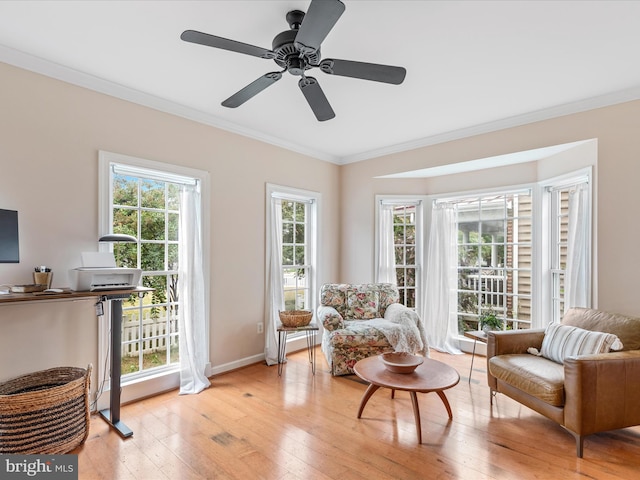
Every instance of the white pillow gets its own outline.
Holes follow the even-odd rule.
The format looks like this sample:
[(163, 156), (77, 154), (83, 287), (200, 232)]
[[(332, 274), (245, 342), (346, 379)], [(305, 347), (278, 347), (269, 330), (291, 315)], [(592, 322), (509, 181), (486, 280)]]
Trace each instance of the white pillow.
[(541, 355), (549, 359), (558, 363), (563, 364), (565, 358), (572, 356), (607, 353), (611, 350), (620, 350), (624, 347), (616, 335), (608, 333), (585, 330), (578, 327), (564, 325), (557, 323), (552, 323), (546, 329), (541, 348)]

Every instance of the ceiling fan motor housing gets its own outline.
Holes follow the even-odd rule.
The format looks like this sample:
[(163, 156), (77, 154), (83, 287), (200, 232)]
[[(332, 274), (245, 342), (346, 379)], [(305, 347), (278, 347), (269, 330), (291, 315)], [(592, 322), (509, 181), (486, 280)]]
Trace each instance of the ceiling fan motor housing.
[(294, 42), (305, 14), (299, 10), (289, 11), (286, 17), (291, 29), (280, 33), (273, 39), (272, 45), (272, 49), (275, 54), (274, 60), (280, 67), (285, 68), (293, 75), (301, 75), (313, 65), (318, 65), (321, 58), (320, 50), (307, 54), (301, 56), (301, 52), (295, 47)]

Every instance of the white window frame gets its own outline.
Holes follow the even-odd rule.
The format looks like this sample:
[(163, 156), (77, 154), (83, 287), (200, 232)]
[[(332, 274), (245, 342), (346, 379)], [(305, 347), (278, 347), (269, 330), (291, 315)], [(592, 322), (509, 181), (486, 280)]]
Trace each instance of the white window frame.
[[(98, 216), (99, 226), (98, 237), (111, 232), (113, 217), (111, 206), (112, 185), (111, 180), (111, 169), (113, 164), (125, 165), (132, 170), (139, 169), (142, 176), (153, 177), (153, 172), (157, 173), (158, 179), (183, 183), (189, 179), (195, 179), (200, 182), (202, 207), (210, 204), (210, 182), (209, 173), (201, 170), (104, 151), (99, 151), (99, 212)], [(165, 367), (159, 368), (150, 373), (132, 376), (122, 384), (121, 402), (127, 402), (179, 387), (179, 365), (170, 365)], [(98, 376), (100, 384), (97, 389), (103, 392), (97, 403), (98, 410), (108, 408), (109, 396), (106, 392), (110, 389), (108, 368), (109, 342), (109, 312), (106, 307), (104, 316), (100, 317), (98, 331)], [(208, 215), (202, 215), (204, 273), (206, 298), (205, 305), (206, 352), (209, 352), (209, 289), (210, 277), (210, 224)], [(103, 251), (109, 251), (112, 247), (108, 244), (101, 244), (99, 248)], [(211, 367), (207, 359), (206, 375), (210, 375)], [(202, 209), (203, 213), (207, 211), (206, 207)]]
[[(318, 287), (317, 282), (320, 277), (318, 261), (319, 221), (321, 217), (321, 193), (268, 183), (266, 187), (266, 201), (268, 206), (274, 197), (286, 201), (292, 201), (309, 204), (307, 211), (308, 228), (305, 229), (306, 254), (310, 275), (308, 287), (309, 295), (308, 302), (310, 310), (315, 313), (317, 303)], [(305, 339), (304, 335), (294, 335), (287, 335), (287, 343), (292, 344), (289, 349), (306, 348), (306, 343), (302, 343)], [(270, 208), (266, 208), (267, 232), (271, 227), (272, 221)], [(268, 235), (266, 241), (266, 251), (270, 251), (271, 241)]]
[(424, 259), (423, 255), (425, 242), (424, 234), (425, 216), (425, 205), (428, 199), (427, 195), (375, 195), (375, 226), (374, 249), (374, 268), (375, 276), (374, 281), (378, 283), (377, 273), (379, 270), (380, 247), (381, 243), (380, 233), (380, 213), (382, 205), (416, 206), (415, 231), (415, 266), (416, 270), (415, 301), (415, 312), (422, 312), (423, 291)]
[(541, 226), (540, 256), (541, 280), (539, 284), (540, 290), (541, 314), (533, 328), (544, 328), (550, 323), (560, 321), (564, 313), (555, 307), (559, 300), (555, 298), (555, 289), (554, 274), (564, 273), (559, 271), (554, 246), (559, 240), (556, 218), (557, 206), (555, 196), (556, 191), (584, 183), (589, 186), (588, 190), (589, 196), (588, 206), (590, 222), (590, 235), (587, 248), (590, 254), (591, 268), (592, 275), (590, 279), (593, 305), (595, 308), (595, 285), (596, 273), (593, 267), (595, 263), (594, 254), (595, 231), (594, 224), (594, 212), (593, 171), (592, 167), (587, 167), (574, 172), (545, 180), (539, 183), (539, 189), (541, 200), (542, 222)]

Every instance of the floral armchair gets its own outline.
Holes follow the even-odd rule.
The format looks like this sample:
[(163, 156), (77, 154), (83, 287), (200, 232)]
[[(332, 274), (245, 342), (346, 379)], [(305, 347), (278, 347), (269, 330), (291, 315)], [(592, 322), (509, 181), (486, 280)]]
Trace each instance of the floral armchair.
[(393, 284), (382, 283), (378, 284), (325, 284), (320, 289), (320, 304), (317, 311), (317, 318), (324, 328), (321, 347), (329, 365), (332, 375), (337, 376), (353, 373), (353, 367), (357, 361), (371, 356), (394, 351), (406, 351), (428, 355), (428, 350), (422, 323), (414, 311), (398, 303), (399, 295), (397, 287)]

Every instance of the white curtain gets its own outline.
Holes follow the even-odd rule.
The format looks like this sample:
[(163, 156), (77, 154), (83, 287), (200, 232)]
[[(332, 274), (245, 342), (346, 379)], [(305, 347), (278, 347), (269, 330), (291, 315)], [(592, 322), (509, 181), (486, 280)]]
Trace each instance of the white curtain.
[(435, 204), (432, 213), (427, 259), (427, 272), (425, 284), (424, 306), (421, 316), (423, 318), (429, 347), (446, 353), (461, 354), (461, 350), (457, 347), (455, 339), (458, 335), (457, 320), (457, 297), (456, 293), (457, 279), (457, 230), (456, 211), (454, 206), (447, 204)]
[(282, 276), (282, 203), (280, 199), (270, 198), (270, 220), (267, 224), (267, 233), (269, 240), (267, 244), (268, 248), (266, 254), (266, 276), (265, 283), (266, 287), (265, 296), (265, 358), (267, 365), (277, 364), (278, 356), (278, 333), (275, 329), (279, 322), (279, 311), (284, 309), (284, 302)]
[(211, 384), (205, 374), (205, 370), (208, 359), (206, 336), (206, 322), (203, 264), (201, 198), (199, 185), (184, 185), (181, 191), (180, 202), (180, 234), (178, 297), (180, 302), (179, 319), (180, 379), (180, 394), (190, 394), (199, 393)]
[(395, 257), (393, 218), (394, 209), (392, 205), (381, 203), (379, 207), (379, 244), (378, 259), (377, 282), (382, 283), (388, 283), (397, 284)]
[(589, 185), (584, 183), (576, 186), (569, 194), (568, 244), (567, 249), (567, 260), (565, 280), (565, 291), (564, 308), (565, 312), (572, 307), (591, 307), (590, 288), (591, 270), (590, 265), (589, 234), (590, 230), (589, 225)]

